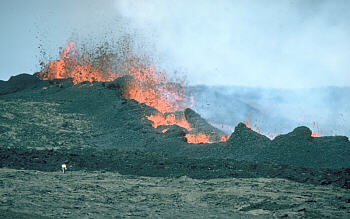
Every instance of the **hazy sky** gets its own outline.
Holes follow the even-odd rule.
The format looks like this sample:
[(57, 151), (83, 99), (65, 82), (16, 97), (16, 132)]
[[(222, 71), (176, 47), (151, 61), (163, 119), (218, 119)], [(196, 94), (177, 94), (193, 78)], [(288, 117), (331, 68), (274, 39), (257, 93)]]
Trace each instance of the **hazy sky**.
[(24, 72), (31, 73), (39, 70), (40, 53), (39, 44), (52, 57), (57, 56), (58, 46), (64, 46), (68, 39), (72, 37), (88, 39), (98, 41), (105, 37), (112, 39), (126, 32), (132, 32), (137, 35), (138, 43), (144, 44), (158, 61), (157, 66), (167, 71), (170, 75), (175, 71), (183, 72), (187, 77), (189, 84), (234, 85), (268, 87), (311, 87), (332, 85), (345, 86), (350, 85), (350, 1), (345, 0), (196, 0), (44, 0), (2, 0), (0, 4), (0, 80), (7, 80), (10, 76)]

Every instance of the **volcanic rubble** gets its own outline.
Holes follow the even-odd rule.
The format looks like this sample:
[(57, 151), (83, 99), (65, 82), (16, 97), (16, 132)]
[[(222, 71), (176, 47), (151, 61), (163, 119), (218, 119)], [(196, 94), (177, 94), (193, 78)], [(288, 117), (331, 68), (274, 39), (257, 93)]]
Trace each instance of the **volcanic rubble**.
[[(132, 78), (125, 76), (110, 82), (85, 82), (74, 85), (71, 79), (57, 79), (49, 81), (40, 80), (38, 75), (21, 74), (10, 78), (9, 81), (0, 81), (0, 167), (48, 171), (57, 171), (58, 163), (67, 162), (71, 170), (103, 170), (114, 171), (124, 174), (132, 174), (146, 176), (187, 176), (200, 179), (234, 177), (275, 177), (313, 184), (329, 184), (350, 189), (350, 143), (347, 137), (341, 136), (312, 137), (310, 129), (306, 127), (298, 127), (288, 134), (281, 135), (272, 140), (248, 128), (243, 123), (239, 123), (227, 141), (221, 143), (218, 138), (212, 144), (188, 144), (185, 137), (189, 131), (176, 125), (152, 127), (152, 123), (144, 116), (157, 112), (157, 110), (134, 100), (123, 98), (123, 88)], [(226, 134), (212, 126), (196, 112), (189, 108), (184, 111), (186, 120), (200, 133), (216, 133), (219, 137)]]

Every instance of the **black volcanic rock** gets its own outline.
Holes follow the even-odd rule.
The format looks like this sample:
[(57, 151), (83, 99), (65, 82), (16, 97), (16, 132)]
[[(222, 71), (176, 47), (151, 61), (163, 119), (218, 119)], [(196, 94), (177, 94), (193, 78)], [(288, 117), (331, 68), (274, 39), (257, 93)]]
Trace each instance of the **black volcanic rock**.
[(10, 131), (11, 129), (7, 127), (3, 126), (0, 125), (0, 134)]
[(192, 125), (190, 126), (196, 129), (199, 129), (207, 131), (210, 131), (216, 128), (213, 127), (204, 119), (197, 113), (193, 110), (189, 108), (186, 108), (184, 111), (184, 113), (186, 120)]
[(270, 147), (264, 151), (264, 155), (270, 155), (265, 158), (270, 161), (301, 166), (309, 166), (323, 168), (330, 168), (349, 167), (350, 163), (350, 143), (347, 137), (343, 136), (312, 137), (310, 129), (304, 126), (295, 128), (292, 132), (287, 134), (278, 136), (272, 141)]
[[(158, 111), (144, 104), (140, 104), (134, 100), (125, 99), (119, 91), (131, 81), (131, 77), (123, 77), (111, 82), (98, 82), (83, 86), (85, 84), (71, 85), (70, 79), (47, 81), (40, 81), (36, 75), (19, 75), (6, 82), (0, 80), (0, 89), (3, 93), (0, 97), (0, 147), (33, 148), (79, 148), (116, 149), (131, 151), (139, 150), (153, 152), (161, 152), (173, 156), (189, 157), (199, 159), (206, 157), (213, 159), (233, 159), (257, 162), (269, 162), (314, 168), (350, 168), (350, 144), (348, 138), (343, 136), (311, 137), (311, 131), (306, 127), (298, 127), (290, 133), (277, 137), (272, 141), (248, 128), (242, 123), (238, 124), (234, 132), (226, 143), (200, 144), (187, 144), (184, 140), (184, 135), (188, 131), (176, 126), (165, 126), (169, 130), (162, 134), (160, 128), (154, 129), (151, 122), (145, 116)], [(205, 133), (216, 132), (219, 136), (222, 132), (209, 124), (197, 113), (190, 109), (185, 109), (185, 116), (192, 126)]]
[(166, 135), (168, 137), (179, 137), (184, 140), (185, 140), (184, 136), (189, 132), (185, 129), (176, 125), (171, 125), (173, 126), (167, 126), (167, 131), (163, 134)]
[(20, 75), (13, 76), (7, 81), (0, 81), (0, 95), (3, 95), (12, 93), (23, 90), (24, 89), (28, 87), (33, 86), (39, 82), (41, 82), (40, 81), (37, 75), (23, 74), (18, 74)]
[(274, 142), (283, 141), (285, 140), (290, 141), (296, 142), (297, 141), (311, 141), (312, 139), (311, 134), (312, 136), (312, 131), (307, 127), (303, 126), (295, 128), (292, 132), (291, 132), (285, 135), (281, 135), (277, 136), (274, 140)]
[(258, 156), (262, 153), (262, 149), (268, 146), (271, 142), (269, 138), (254, 131), (249, 128), (243, 123), (239, 123), (235, 128), (235, 130), (231, 135), (227, 142), (227, 144), (233, 151), (235, 157), (239, 160), (248, 160), (252, 161), (256, 160)]
[[(56, 79), (48, 81), (49, 83), (49, 85), (55, 85), (60, 88), (65, 88), (70, 87), (74, 85), (73, 80), (72, 78), (69, 78), (65, 79)], [(89, 83), (91, 82), (83, 82), (79, 84)]]
[[(224, 136), (225, 134), (224, 132), (218, 129), (211, 125), (197, 113), (193, 110), (189, 108), (186, 108), (184, 112), (185, 117), (188, 122), (190, 123), (191, 127), (195, 129), (197, 131), (196, 132), (208, 134), (213, 138), (215, 138), (215, 139), (210, 139), (213, 141), (219, 141), (221, 136)], [(211, 134), (215, 133), (216, 134), (212, 135)], [(216, 136), (216, 138), (215, 137), (213, 136)]]
[(228, 141), (230, 143), (239, 143), (252, 142), (250, 143), (259, 142), (265, 144), (270, 142), (270, 139), (265, 136), (258, 133), (247, 127), (246, 126), (244, 123), (239, 123), (235, 128), (234, 132), (231, 135)]
[(104, 83), (107, 85), (105, 85), (108, 89), (117, 90), (122, 94), (122, 92), (125, 88), (129, 87), (128, 86), (134, 79), (133, 77), (129, 75), (125, 75), (125, 76), (120, 77), (114, 80), (114, 81)]
[(303, 126), (295, 128), (292, 132), (291, 132), (287, 134), (277, 136), (272, 142), (272, 145), (277, 148), (285, 148), (285, 150), (290, 151), (294, 150), (298, 148), (304, 150), (306, 146), (307, 147), (311, 145), (314, 138), (311, 135), (312, 133), (310, 129), (304, 126)]

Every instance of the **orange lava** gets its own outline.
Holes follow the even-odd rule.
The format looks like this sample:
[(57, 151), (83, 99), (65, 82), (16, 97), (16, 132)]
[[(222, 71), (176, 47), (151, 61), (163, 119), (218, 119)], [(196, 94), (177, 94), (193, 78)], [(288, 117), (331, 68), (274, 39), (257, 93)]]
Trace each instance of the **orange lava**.
[[(135, 79), (123, 92), (125, 98), (132, 99), (157, 109), (159, 113), (146, 116), (148, 120), (152, 121), (152, 126), (156, 128), (162, 125), (177, 125), (189, 131), (193, 130), (191, 126), (185, 118), (183, 111), (187, 106), (185, 91), (181, 86), (177, 84), (169, 83), (165, 73), (156, 71), (153, 65), (147, 66), (143, 65), (138, 59), (134, 58), (132, 60), (130, 57), (126, 68), (129, 76), (130, 75)], [(186, 137), (188, 143), (213, 143), (209, 140), (209, 136), (200, 133), (198, 134), (187, 134)], [(177, 111), (181, 111), (183, 112), (174, 114)]]
[(141, 103), (144, 103), (149, 106), (153, 107), (163, 114), (165, 113), (179, 111), (185, 109), (187, 104), (186, 99), (185, 91), (180, 85), (169, 83), (165, 73), (161, 72), (157, 72), (152, 64), (148, 66), (142, 63), (138, 59), (134, 58), (129, 58), (126, 64), (127, 74), (131, 76), (135, 79), (128, 87), (123, 93), (124, 93), (125, 98), (133, 99)]
[(229, 138), (231, 136), (221, 136), (220, 141), (221, 142), (226, 142)]
[(313, 129), (317, 128), (316, 129), (318, 130), (316, 132), (312, 132), (311, 136), (314, 137), (319, 137), (322, 133), (322, 131), (319, 127), (318, 122), (315, 122), (314, 120), (313, 125)]
[(251, 119), (251, 115), (248, 114), (248, 118), (247, 120), (243, 122), (247, 128), (248, 128), (255, 131), (256, 132), (262, 135), (264, 135), (269, 138), (272, 139), (279, 135), (280, 134), (267, 133), (263, 133), (260, 128), (259, 128), (257, 124), (252, 125)]
[(248, 121), (244, 121), (245, 126), (250, 129), (252, 128), (249, 124), (249, 122)]
[(250, 119), (247, 120), (249, 121), (244, 121), (245, 126), (250, 129), (251, 129), (260, 134), (262, 134), (262, 133), (259, 127), (255, 124), (253, 125), (254, 126), (250, 125)]
[(42, 80), (48, 80), (59, 79), (72, 78), (74, 85), (85, 81), (93, 82), (94, 81), (111, 81), (117, 78), (117, 75), (108, 69), (101, 69), (101, 67), (97, 65), (93, 65), (87, 61), (84, 61), (83, 56), (79, 54), (74, 41), (70, 40), (63, 51), (60, 52), (60, 59), (54, 61), (50, 61), (46, 67), (45, 71), (41, 72), (40, 76)]
[(181, 115), (177, 116), (174, 114), (167, 114), (165, 115), (161, 113), (158, 113), (158, 114), (147, 116), (145, 117), (149, 120), (153, 122), (152, 126), (155, 128), (162, 125), (177, 125), (190, 131), (192, 129), (190, 125), (184, 116), (183, 112)]
[(186, 134), (185, 137), (187, 138), (187, 142), (192, 144), (207, 143), (214, 143), (209, 140), (209, 135), (206, 135), (202, 133), (197, 133), (199, 134)]
[[(134, 77), (123, 90), (123, 96), (128, 99), (133, 99), (140, 103), (143, 103), (158, 110), (160, 112), (152, 115), (146, 116), (147, 119), (153, 122), (152, 126), (155, 128), (162, 125), (177, 125), (190, 131), (193, 130), (191, 126), (186, 119), (183, 111), (189, 104), (193, 104), (193, 97), (191, 97), (189, 102), (186, 96), (184, 88), (178, 83), (170, 83), (167, 78), (165, 72), (157, 72), (154, 66), (134, 56), (128, 56), (123, 63), (119, 63), (123, 70), (116, 73), (111, 70), (111, 63), (105, 64), (108, 59), (109, 54), (105, 54), (97, 57), (90, 57), (89, 54), (80, 54), (74, 41), (70, 40), (62, 52), (60, 50), (60, 58), (54, 61), (50, 61), (44, 67), (40, 74), (41, 80), (48, 80), (72, 78), (74, 84), (76, 84), (87, 81), (91, 82), (95, 81), (99, 81), (103, 82), (112, 81), (121, 76), (126, 75)], [(197, 134), (186, 134), (187, 143), (212, 143), (207, 135), (201, 133)], [(226, 141), (227, 139), (224, 135), (221, 141)], [(161, 133), (165, 133), (168, 129), (163, 129)]]
[(319, 137), (319, 133), (315, 132), (312, 132), (311, 136), (314, 137)]

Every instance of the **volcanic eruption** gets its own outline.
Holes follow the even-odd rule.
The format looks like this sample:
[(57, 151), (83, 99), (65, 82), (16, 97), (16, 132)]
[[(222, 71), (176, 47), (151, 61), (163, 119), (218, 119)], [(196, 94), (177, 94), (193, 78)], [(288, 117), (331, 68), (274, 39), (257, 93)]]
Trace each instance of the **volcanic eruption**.
[[(157, 71), (153, 64), (146, 59), (137, 56), (129, 51), (123, 54), (124, 57), (118, 59), (117, 55), (111, 52), (89, 53), (85, 51), (81, 53), (78, 49), (74, 40), (70, 40), (65, 47), (59, 52), (60, 58), (54, 61), (50, 60), (47, 64), (42, 64), (42, 70), (39, 77), (43, 80), (66, 79), (71, 78), (74, 84), (78, 84), (82, 82), (109, 82), (124, 76), (131, 76), (131, 80), (123, 86), (122, 91), (123, 97), (127, 99), (132, 99), (145, 104), (156, 109), (159, 112), (145, 116), (148, 120), (152, 121), (152, 125), (155, 129), (161, 126), (169, 126), (176, 125), (189, 131), (185, 136), (188, 143), (212, 143), (216, 141), (225, 142), (229, 137), (214, 131), (200, 132), (198, 128), (194, 128), (188, 121), (185, 114), (185, 109), (191, 106), (191, 102), (192, 98), (188, 98), (185, 93), (185, 89), (182, 82), (178, 83), (170, 82), (165, 72)], [(166, 133), (168, 129), (164, 128), (161, 132)]]

